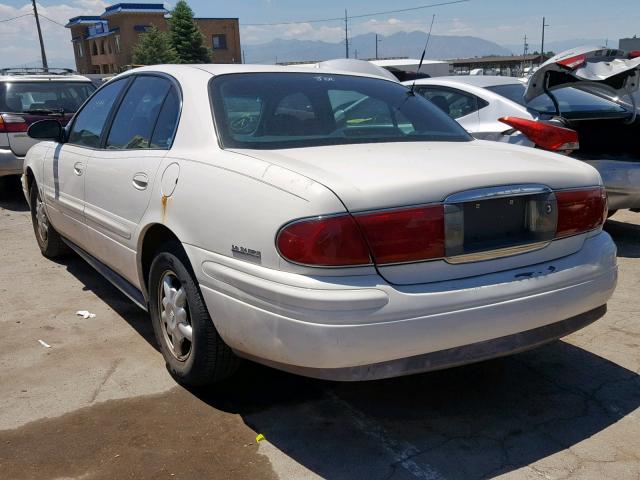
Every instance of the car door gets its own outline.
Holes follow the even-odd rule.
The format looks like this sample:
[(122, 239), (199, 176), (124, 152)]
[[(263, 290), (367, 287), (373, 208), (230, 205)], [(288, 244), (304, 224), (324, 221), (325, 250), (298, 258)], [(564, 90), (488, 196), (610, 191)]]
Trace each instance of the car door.
[(434, 85), (417, 87), (418, 92), (437, 106), (460, 124), (469, 132), (473, 134), (479, 129), (479, 117), (478, 113), (479, 109), (487, 105), (485, 101), (472, 94), (454, 88)]
[(180, 95), (176, 83), (168, 77), (148, 74), (138, 74), (130, 84), (114, 114), (101, 148), (94, 152), (86, 178), (86, 202), (85, 213), (92, 255), (132, 282), (137, 282), (135, 231), (148, 206), (158, 168), (171, 145), (177, 124), (180, 107)]
[(67, 141), (50, 149), (45, 158), (43, 187), (49, 218), (57, 230), (65, 237), (83, 248), (87, 247), (87, 240), (84, 221), (85, 191), (85, 176), (89, 161), (100, 142), (110, 113), (128, 80), (119, 80), (106, 85), (91, 97), (76, 116), (68, 131)]

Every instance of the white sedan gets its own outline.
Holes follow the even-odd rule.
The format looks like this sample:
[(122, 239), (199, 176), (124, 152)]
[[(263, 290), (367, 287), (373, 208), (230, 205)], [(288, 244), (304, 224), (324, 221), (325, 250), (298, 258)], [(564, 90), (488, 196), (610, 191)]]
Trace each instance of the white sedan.
[(504, 144), (474, 140), (459, 125), (419, 95), (393, 81), (370, 75), (289, 67), (234, 65), (175, 65), (138, 68), (115, 77), (94, 94), (64, 130), (56, 121), (44, 120), (30, 127), (30, 136), (45, 140), (28, 151), (22, 183), (31, 208), (36, 239), (44, 256), (55, 257), (72, 248), (148, 313), (170, 372), (182, 383), (201, 386), (232, 375), (241, 357), (312, 377), (342, 380), (360, 380), (389, 377), (443, 368), (521, 351), (562, 337), (602, 317), (617, 280), (616, 247), (602, 227), (608, 209), (600, 176), (591, 166), (556, 154)]
[[(414, 89), (456, 120), (476, 138), (525, 145), (563, 153), (587, 162), (599, 171), (606, 187), (611, 214), (618, 209), (640, 210), (640, 151), (637, 140), (640, 129), (637, 100), (639, 87), (637, 79), (640, 74), (640, 58), (614, 49), (591, 47), (580, 47), (560, 54), (550, 59), (535, 72), (526, 84), (515, 78), (495, 76), (466, 76), (444, 77), (416, 80)], [(410, 87), (415, 82), (403, 82)]]

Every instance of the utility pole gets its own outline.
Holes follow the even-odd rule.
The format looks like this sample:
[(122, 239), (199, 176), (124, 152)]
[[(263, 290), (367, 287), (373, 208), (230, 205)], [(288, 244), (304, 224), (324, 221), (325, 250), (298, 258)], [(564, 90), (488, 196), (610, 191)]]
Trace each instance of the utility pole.
[(242, 49), (242, 62), (240, 63), (245, 64), (246, 64), (246, 56), (245, 51), (246, 50)]
[(32, 0), (33, 9), (38, 33), (41, 52), (42, 63), (43, 69), (47, 70), (48, 68), (44, 44), (40, 25), (37, 8), (36, 4), (36, 0)]
[(348, 26), (348, 16), (346, 8), (345, 10), (345, 16), (344, 20), (345, 24), (345, 58), (349, 59), (349, 47)]
[(356, 48), (354, 54), (355, 59), (358, 59), (358, 51)]
[(544, 61), (544, 56), (545, 52), (544, 49), (545, 29), (547, 27), (551, 25), (546, 24), (545, 19), (546, 21), (545, 17), (543, 17), (542, 28), (542, 37), (541, 48), (542, 64)]
[(383, 41), (381, 40), (383, 39), (379, 39), (379, 37), (377, 33), (375, 36), (375, 58), (377, 59), (379, 58), (378, 53), (378, 44)]
[(526, 57), (528, 53), (528, 50), (529, 46), (527, 40), (527, 36), (525, 33), (524, 39), (523, 58), (521, 68), (523, 73), (526, 66)]

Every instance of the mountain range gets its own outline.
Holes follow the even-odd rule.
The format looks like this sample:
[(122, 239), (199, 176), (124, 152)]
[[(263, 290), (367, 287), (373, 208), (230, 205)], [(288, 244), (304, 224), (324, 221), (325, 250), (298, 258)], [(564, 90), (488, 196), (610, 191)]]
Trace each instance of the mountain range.
[[(333, 43), (321, 41), (312, 41), (292, 39), (276, 39), (267, 43), (244, 46), (246, 63), (272, 63), (276, 62), (318, 61), (344, 57), (345, 53), (344, 43)], [(510, 55), (512, 51), (495, 43), (474, 36), (458, 36), (432, 35), (430, 39), (426, 57), (432, 59), (445, 59), (469, 57), (488, 55)], [(427, 36), (424, 32), (415, 31), (413, 32), (401, 32), (388, 36), (378, 36), (382, 40), (378, 45), (379, 57), (403, 57), (420, 58)], [(351, 37), (350, 42), (350, 56), (361, 58), (375, 58), (376, 34), (370, 33)]]

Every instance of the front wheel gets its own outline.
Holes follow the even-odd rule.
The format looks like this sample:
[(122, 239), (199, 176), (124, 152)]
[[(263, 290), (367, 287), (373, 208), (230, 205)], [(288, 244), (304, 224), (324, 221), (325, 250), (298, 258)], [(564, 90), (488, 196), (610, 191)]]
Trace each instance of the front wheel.
[(160, 248), (151, 265), (149, 277), (149, 307), (156, 338), (166, 362), (168, 370), (179, 383), (191, 386), (201, 386), (214, 383), (229, 377), (237, 370), (240, 360), (224, 342), (218, 333), (210, 317), (184, 249), (178, 242), (171, 242)]
[(50, 222), (46, 213), (45, 205), (42, 201), (38, 187), (34, 181), (30, 191), (31, 215), (35, 236), (42, 255), (48, 258), (55, 258), (68, 253), (69, 249), (63, 241), (61, 237)]

